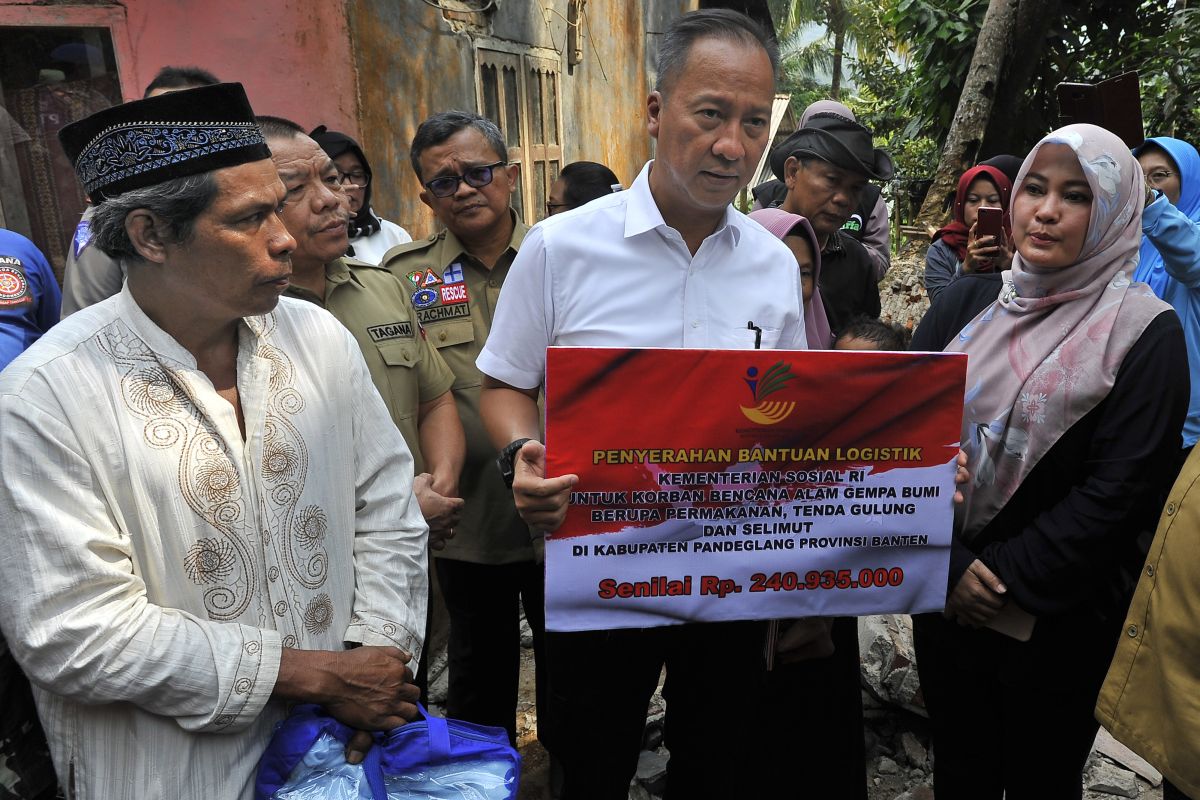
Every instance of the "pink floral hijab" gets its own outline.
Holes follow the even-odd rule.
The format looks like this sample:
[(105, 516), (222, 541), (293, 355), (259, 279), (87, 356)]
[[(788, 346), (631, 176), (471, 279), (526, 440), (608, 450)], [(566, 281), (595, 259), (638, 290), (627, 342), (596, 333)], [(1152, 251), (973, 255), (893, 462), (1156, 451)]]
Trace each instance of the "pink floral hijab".
[(1141, 219), (1145, 193), (1142, 170), (1126, 145), (1116, 135), (1093, 125), (1067, 125), (1043, 138), (1027, 156), (1014, 184), (1014, 203), (1039, 150), (1046, 144), (1065, 144), (1075, 152), (1093, 195), (1089, 226), (1078, 262), (1060, 269), (1046, 270), (1027, 264), (1018, 252), (1009, 271), (1004, 272), (1000, 298), (965, 326), (946, 350), (969, 354), (962, 437), (972, 478), (967, 502), (958, 508), (958, 528), (969, 543), (1010, 499), (1023, 480), (1062, 434), (1108, 396), (1124, 358), (1152, 320), (1171, 307), (1156, 298), (1145, 284), (1131, 282), (1141, 239)]

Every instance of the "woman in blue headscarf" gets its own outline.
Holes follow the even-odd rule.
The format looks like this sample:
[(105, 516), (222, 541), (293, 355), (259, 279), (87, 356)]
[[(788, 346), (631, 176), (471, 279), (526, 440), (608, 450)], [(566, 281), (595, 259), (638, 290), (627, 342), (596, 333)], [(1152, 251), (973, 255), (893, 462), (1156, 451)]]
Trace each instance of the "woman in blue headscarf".
[(1200, 437), (1200, 154), (1190, 143), (1170, 137), (1153, 137), (1133, 151), (1144, 171), (1148, 190), (1142, 225), (1143, 238), (1140, 248), (1140, 260), (1133, 279), (1149, 284), (1155, 294), (1173, 306), (1180, 318), (1186, 339), (1191, 386), (1191, 398), (1183, 432), (1180, 465)]

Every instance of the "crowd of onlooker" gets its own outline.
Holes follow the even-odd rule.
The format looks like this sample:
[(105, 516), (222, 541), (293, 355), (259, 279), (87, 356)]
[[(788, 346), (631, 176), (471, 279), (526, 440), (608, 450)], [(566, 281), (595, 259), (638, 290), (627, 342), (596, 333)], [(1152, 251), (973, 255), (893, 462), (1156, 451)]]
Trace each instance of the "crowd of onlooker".
[(809, 618), (787, 621), (768, 660), (764, 623), (748, 621), (571, 633), (544, 630), (543, 538), (561, 525), (575, 476), (546, 475), (541, 402), (546, 346), (754, 347), (720, 321), (754, 319), (762, 348), (965, 352), (969, 356), (963, 409), (964, 499), (956, 505), (945, 611), (914, 617), (918, 666), (932, 729), (938, 798), (1080, 797), (1080, 775), (1100, 723), (1167, 775), (1166, 797), (1200, 797), (1195, 615), (1200, 574), (1193, 566), (1200, 511), (1189, 495), (1200, 465), (1190, 454), (1200, 435), (1200, 157), (1186, 141), (1154, 136), (1132, 150), (1106, 129), (1076, 124), (1049, 133), (1024, 156), (996, 155), (961, 174), (949, 222), (932, 236), (924, 274), (931, 307), (914, 333), (880, 319), (879, 288), (891, 255), (887, 207), (876, 182), (892, 178), (892, 161), (844, 104), (818, 101), (767, 157), (775, 179), (754, 188), (748, 215), (730, 206), (766, 153), (779, 53), (757, 24), (731, 11), (684, 14), (661, 36), (657, 82), (644, 108), (657, 156), (627, 181), (589, 160), (563, 167), (533, 228), (510, 207), (519, 176), (497, 124), (469, 111), (442, 110), (423, 121), (406, 150), (438, 232), (417, 241), (373, 206), (371, 158), (349, 134), (254, 114), (241, 88), (196, 68), (165, 68), (139, 99), (65, 127), (61, 142), (91, 200), (71, 244), (63, 288), (31, 241), (0, 229), (0, 511), (9, 545), (0, 566), (0, 668), (6, 697), (0, 746), (21, 797), (246, 797), (257, 758), (290, 702), (316, 702), (357, 731), (347, 758), (363, 760), (374, 732), (414, 719), (436, 629), (448, 637), (448, 715), (505, 729), (515, 743), (522, 607), (536, 650), (538, 736), (550, 754), (555, 797), (623, 798), (636, 767), (647, 703), (666, 667), (668, 797), (867, 797), (856, 620)]

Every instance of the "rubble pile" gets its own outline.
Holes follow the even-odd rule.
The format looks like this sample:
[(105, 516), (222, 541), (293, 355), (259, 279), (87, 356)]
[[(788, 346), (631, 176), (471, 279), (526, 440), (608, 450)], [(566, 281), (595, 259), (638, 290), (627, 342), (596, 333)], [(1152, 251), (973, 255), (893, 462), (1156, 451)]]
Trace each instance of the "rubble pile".
[(892, 255), (891, 268), (879, 284), (881, 307), (881, 320), (898, 323), (911, 331), (915, 329), (929, 306), (929, 302), (923, 282), (925, 244), (918, 245), (914, 243), (905, 245), (900, 254)]

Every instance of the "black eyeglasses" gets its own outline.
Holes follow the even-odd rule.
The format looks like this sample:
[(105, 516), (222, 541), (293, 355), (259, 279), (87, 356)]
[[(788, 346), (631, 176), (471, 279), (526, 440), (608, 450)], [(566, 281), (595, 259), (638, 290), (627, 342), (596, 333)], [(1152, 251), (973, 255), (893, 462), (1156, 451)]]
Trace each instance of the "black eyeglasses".
[(345, 173), (339, 171), (338, 176), (338, 180), (341, 185), (351, 185), (360, 188), (365, 188), (370, 182), (370, 177), (366, 172), (359, 170)]
[(476, 188), (483, 188), (492, 182), (495, 168), (507, 165), (507, 161), (498, 161), (492, 164), (478, 166), (470, 168), (461, 175), (439, 177), (429, 181), (423, 185), (435, 196), (443, 198), (451, 196), (456, 193), (461, 182), (465, 182), (469, 186)]

